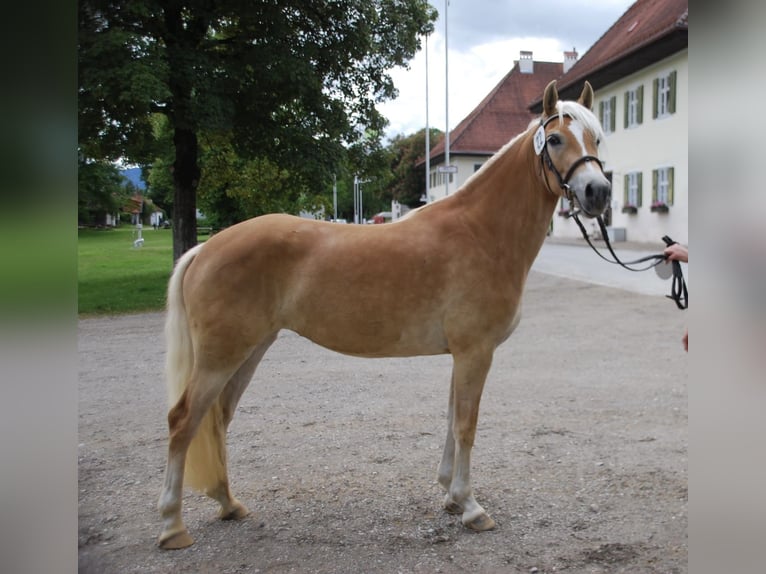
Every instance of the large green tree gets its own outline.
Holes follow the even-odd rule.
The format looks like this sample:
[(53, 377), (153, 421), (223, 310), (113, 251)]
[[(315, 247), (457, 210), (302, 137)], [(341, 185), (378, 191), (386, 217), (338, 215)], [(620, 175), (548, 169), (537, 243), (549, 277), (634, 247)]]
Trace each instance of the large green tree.
[(141, 0), (79, 0), (79, 46), (78, 50), (80, 151), (87, 157), (102, 159), (122, 157), (136, 163), (148, 163), (161, 152), (153, 135), (152, 114), (164, 114), (172, 130), (173, 229), (174, 259), (196, 243), (196, 192), (202, 177), (199, 158), (201, 134), (229, 133), (239, 156), (265, 161), (309, 187), (312, 181), (329, 181), (340, 159), (371, 131), (378, 134), (386, 123), (374, 105), (396, 94), (388, 69), (406, 64), (420, 47), (420, 36), (430, 28), (437, 15), (426, 0)]
[[(417, 207), (422, 203), (421, 198), (425, 193), (425, 163), (419, 163), (425, 160), (425, 128), (409, 136), (399, 135), (392, 140), (389, 146), (390, 167), (392, 176), (386, 188), (386, 193), (392, 198), (410, 207)], [(440, 142), (444, 134), (439, 129), (431, 128), (430, 133), (430, 145), (434, 146)]]

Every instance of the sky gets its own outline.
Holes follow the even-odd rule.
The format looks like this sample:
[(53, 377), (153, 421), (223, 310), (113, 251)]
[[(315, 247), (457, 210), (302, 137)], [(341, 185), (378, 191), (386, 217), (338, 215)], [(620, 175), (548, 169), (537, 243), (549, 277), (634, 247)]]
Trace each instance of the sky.
[[(448, 119), (450, 130), (454, 128), (510, 70), (522, 50), (532, 51), (534, 61), (563, 62), (563, 51), (577, 50), (580, 58), (617, 20), (633, 4), (635, 0), (450, 0), (446, 12), (449, 18), (447, 23), (449, 92), (448, 118), (445, 79), (445, 0), (431, 0), (431, 4), (439, 11), (439, 18), (428, 40), (428, 119), (431, 126), (444, 131)], [(426, 57), (424, 41), (423, 47), (411, 62), (408, 70), (398, 68), (390, 71), (400, 95), (396, 99), (377, 105), (380, 112), (389, 119), (388, 137), (411, 134), (426, 126)]]

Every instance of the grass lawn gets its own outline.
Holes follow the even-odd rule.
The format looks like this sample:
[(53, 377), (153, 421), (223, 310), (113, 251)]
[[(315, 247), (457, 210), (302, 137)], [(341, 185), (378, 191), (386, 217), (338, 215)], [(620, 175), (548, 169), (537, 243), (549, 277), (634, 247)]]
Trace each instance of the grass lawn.
[[(80, 229), (78, 235), (78, 312), (83, 315), (124, 313), (163, 310), (165, 302), (165, 293), (172, 268), (172, 231), (168, 229), (155, 230), (146, 226), (142, 232), (144, 243), (139, 249), (133, 247), (136, 231), (133, 226), (125, 225), (117, 229), (103, 230)], [(202, 242), (207, 236), (199, 238)]]

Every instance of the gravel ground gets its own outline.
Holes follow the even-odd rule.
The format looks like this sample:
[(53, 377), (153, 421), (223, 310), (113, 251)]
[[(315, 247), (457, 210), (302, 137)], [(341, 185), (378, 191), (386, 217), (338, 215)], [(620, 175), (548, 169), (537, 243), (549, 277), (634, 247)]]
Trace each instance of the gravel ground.
[(443, 513), (436, 471), (443, 446), (451, 357), (364, 360), (331, 353), (292, 333), (284, 331), (264, 359), (241, 403), (229, 431), (230, 476), (234, 493), (253, 513), (238, 523), (216, 521), (217, 504), (191, 491), (184, 497), (184, 518), (196, 544), (180, 551), (159, 551), (155, 543), (161, 525), (156, 507), (166, 456), (165, 393), (163, 379), (162, 313), (79, 320), (79, 570), (88, 573), (253, 572), (374, 573), (501, 572), (674, 573), (687, 572), (687, 356), (679, 344), (685, 318), (669, 300), (532, 272), (527, 286), (522, 323), (497, 353), (484, 393), (472, 466), (476, 497), (499, 524), (493, 532), (475, 533), (462, 528), (458, 517)]

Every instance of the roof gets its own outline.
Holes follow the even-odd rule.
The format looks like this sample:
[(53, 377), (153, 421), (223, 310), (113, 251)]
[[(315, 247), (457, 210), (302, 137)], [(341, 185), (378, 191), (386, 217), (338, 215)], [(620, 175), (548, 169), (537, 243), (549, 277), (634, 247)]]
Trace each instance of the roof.
[[(490, 155), (495, 153), (513, 137), (527, 129), (530, 122), (536, 115), (529, 110), (529, 104), (537, 97), (541, 98), (547, 84), (552, 80), (562, 75), (563, 63), (534, 61), (534, 73), (520, 73), (519, 64), (516, 60), (512, 69), (479, 104), (476, 108), (461, 121), (450, 133), (450, 153), (469, 155)], [(445, 155), (445, 141), (443, 140), (430, 151), (431, 159)]]
[[(556, 83), (561, 99), (573, 99), (578, 96), (584, 81), (588, 80), (596, 90), (688, 47), (688, 0), (637, 0)], [(542, 93), (534, 98), (532, 110), (540, 112), (542, 106)]]

